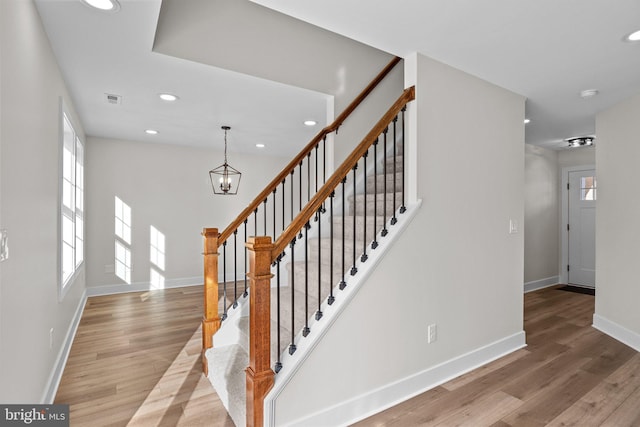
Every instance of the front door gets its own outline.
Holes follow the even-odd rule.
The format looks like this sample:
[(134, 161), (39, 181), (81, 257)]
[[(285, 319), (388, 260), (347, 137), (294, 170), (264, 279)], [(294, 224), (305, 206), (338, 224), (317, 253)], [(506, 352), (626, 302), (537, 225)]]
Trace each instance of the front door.
[(568, 216), (569, 222), (567, 229), (569, 235), (568, 242), (568, 283), (577, 285), (591, 287), (595, 287), (595, 226), (596, 204), (596, 177), (595, 170), (570, 171), (568, 176), (569, 190)]

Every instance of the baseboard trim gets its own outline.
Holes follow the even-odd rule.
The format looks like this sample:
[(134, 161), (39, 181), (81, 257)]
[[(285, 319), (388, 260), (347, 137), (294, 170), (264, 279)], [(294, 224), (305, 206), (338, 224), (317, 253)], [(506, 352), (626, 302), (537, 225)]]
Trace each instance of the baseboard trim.
[(160, 289), (154, 287), (154, 285), (150, 282), (140, 282), (129, 284), (117, 284), (91, 287), (87, 286), (87, 295), (88, 297), (109, 295), (123, 293), (149, 291), (192, 286), (201, 285), (204, 283), (203, 277), (188, 277), (190, 278), (169, 279), (165, 280), (164, 287)]
[[(319, 425), (332, 425), (339, 426), (352, 424), (387, 409), (446, 382), (526, 346), (525, 339), (525, 332), (521, 331), (492, 343), (403, 379), (399, 380), (346, 401), (292, 422), (290, 425), (302, 426)], [(345, 414), (359, 414), (353, 418), (345, 419)]]
[(537, 280), (524, 283), (524, 293), (526, 293), (541, 289), (555, 285), (559, 283), (559, 276), (553, 276), (546, 278)]
[(62, 346), (58, 354), (54, 368), (49, 376), (45, 390), (41, 399), (41, 404), (53, 404), (69, 355), (87, 300), (87, 291), (85, 290), (78, 304), (69, 327)]
[(593, 322), (592, 326), (602, 332), (640, 352), (640, 334), (630, 330), (625, 327), (597, 314), (593, 314)]

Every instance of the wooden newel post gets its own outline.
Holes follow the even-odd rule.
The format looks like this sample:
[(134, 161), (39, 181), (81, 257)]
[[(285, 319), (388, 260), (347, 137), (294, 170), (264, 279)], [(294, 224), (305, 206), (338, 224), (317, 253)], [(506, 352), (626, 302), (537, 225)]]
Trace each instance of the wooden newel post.
[(218, 242), (219, 234), (217, 228), (204, 228), (202, 234), (204, 241), (204, 312), (202, 324), (202, 336), (203, 340), (202, 357), (202, 365), (204, 374), (208, 376), (208, 364), (205, 351), (213, 346), (213, 334), (220, 328), (221, 320), (218, 313), (218, 297), (219, 293), (218, 276)]
[(248, 276), (250, 280), (250, 306), (249, 365), (246, 371), (247, 427), (263, 427), (263, 415), (264, 398), (273, 385), (275, 375), (270, 365), (270, 330), (271, 326), (270, 313), (270, 284), (272, 276), (271, 271), (271, 254), (272, 246), (271, 237), (250, 237), (246, 243), (250, 259)]

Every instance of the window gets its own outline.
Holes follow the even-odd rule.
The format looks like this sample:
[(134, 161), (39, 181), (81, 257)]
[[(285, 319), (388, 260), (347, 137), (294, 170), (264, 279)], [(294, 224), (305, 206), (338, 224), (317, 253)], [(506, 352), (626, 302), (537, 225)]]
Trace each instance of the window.
[(73, 276), (84, 260), (84, 148), (65, 112), (62, 116), (63, 135), (62, 150), (61, 203), (61, 275), (62, 291), (70, 283)]
[(596, 178), (592, 176), (590, 177), (581, 177), (581, 189), (580, 193), (582, 201), (596, 201)]
[(150, 261), (151, 265), (150, 270), (150, 280), (153, 289), (164, 289), (164, 283), (165, 255), (165, 235), (152, 225), (150, 228)]
[(128, 284), (131, 284), (132, 259), (131, 261), (131, 234), (132, 224), (131, 207), (116, 196), (115, 199), (115, 270), (115, 275)]

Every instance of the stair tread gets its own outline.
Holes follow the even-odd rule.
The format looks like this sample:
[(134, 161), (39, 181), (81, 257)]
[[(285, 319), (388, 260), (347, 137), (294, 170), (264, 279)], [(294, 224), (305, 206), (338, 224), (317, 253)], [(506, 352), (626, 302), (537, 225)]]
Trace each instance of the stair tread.
[(221, 347), (213, 347), (206, 352), (209, 369), (209, 379), (236, 426), (244, 426), (246, 422), (246, 375), (244, 371), (249, 364), (249, 356), (245, 350), (239, 345), (232, 345)]

